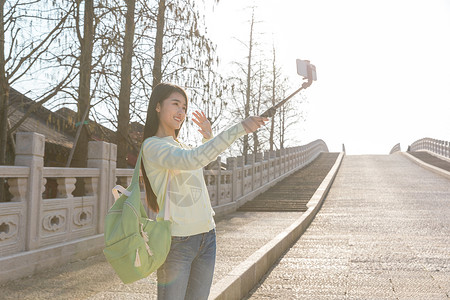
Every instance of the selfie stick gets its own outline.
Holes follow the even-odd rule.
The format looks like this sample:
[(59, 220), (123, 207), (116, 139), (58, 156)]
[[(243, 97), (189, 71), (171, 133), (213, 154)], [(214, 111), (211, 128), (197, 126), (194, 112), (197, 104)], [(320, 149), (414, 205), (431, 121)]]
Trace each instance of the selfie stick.
[(297, 73), (308, 80), (302, 84), (302, 86), (293, 93), (283, 100), (273, 106), (260, 115), (260, 117), (271, 117), (275, 115), (276, 110), (280, 107), (295, 95), (302, 90), (310, 86), (313, 81), (317, 80), (316, 70), (315, 66), (311, 64), (308, 60), (301, 60), (297, 59)]

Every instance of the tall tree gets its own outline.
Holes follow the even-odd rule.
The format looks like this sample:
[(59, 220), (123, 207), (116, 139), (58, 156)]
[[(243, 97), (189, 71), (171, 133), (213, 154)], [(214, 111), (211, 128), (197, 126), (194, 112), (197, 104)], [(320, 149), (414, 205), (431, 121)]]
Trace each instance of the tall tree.
[(166, 18), (165, 14), (166, 8), (166, 0), (158, 0), (158, 9), (156, 21), (156, 32), (154, 50), (153, 76), (153, 82), (152, 87), (156, 86), (157, 84), (161, 82), (162, 78), (162, 67), (163, 51), (163, 47), (164, 29)]
[[(0, 0), (0, 129), (0, 165), (5, 165), (6, 163), (7, 134), (8, 107), (9, 91), (9, 87), (7, 81), (6, 75), (5, 58), (5, 43), (4, 12), (5, 0)], [(3, 179), (0, 183), (1, 188), (3, 191)]]
[[(278, 135), (279, 147), (280, 149), (284, 149), (289, 139), (286, 137), (294, 135), (298, 137), (298, 129), (290, 135), (288, 133), (291, 128), (297, 125), (297, 129), (300, 121), (304, 121), (305, 119), (302, 109), (301, 103), (302, 105), (305, 96), (301, 94), (301, 95), (291, 99), (282, 106), (277, 113), (278, 115), (278, 123), (279, 137)], [(284, 99), (289, 93), (291, 85), (286, 77), (283, 77), (277, 86), (280, 99)]]
[[(277, 142), (280, 149), (284, 148), (286, 133), (286, 131), (291, 125), (290, 121), (295, 114), (301, 115), (296, 108), (299, 105), (295, 103), (295, 99), (285, 103), (282, 107), (278, 109), (275, 116), (271, 120), (270, 125), (269, 146), (269, 150), (273, 151), (277, 146)], [(282, 71), (277, 62), (277, 58), (275, 45), (273, 43), (272, 48), (271, 70), (270, 83), (270, 95), (271, 105), (273, 105), (284, 99), (286, 94), (289, 89), (289, 83), (287, 77), (284, 76)], [(277, 129), (278, 135), (275, 134)]]
[[(299, 119), (304, 119), (300, 108), (299, 101), (293, 98), (278, 109), (275, 115), (271, 120), (270, 126), (269, 145), (269, 150), (279, 149), (283, 149), (287, 141), (286, 136), (286, 132), (296, 123), (298, 123)], [(270, 85), (270, 95), (271, 105), (274, 105), (285, 98), (291, 86), (287, 77), (283, 75), (283, 73), (277, 62), (277, 58), (275, 45), (273, 43), (272, 48), (271, 73), (269, 87)]]
[[(259, 93), (260, 83), (261, 85), (261, 92), (264, 85), (260, 80), (259, 76), (262, 71), (262, 61), (261, 57), (258, 57), (258, 51), (256, 51), (260, 45), (256, 37), (255, 25), (256, 23), (254, 10), (253, 7), (250, 22), (249, 39), (245, 42), (240, 41), (245, 47), (248, 54), (245, 58), (245, 62), (233, 62), (237, 67), (233, 75), (228, 79), (232, 83), (230, 88), (231, 99), (234, 103), (235, 109), (233, 114), (244, 119), (251, 115), (249, 113), (256, 113), (259, 108), (258, 100), (262, 100), (263, 96)], [(253, 135), (244, 135), (242, 145), (242, 154), (245, 160), (250, 148), (250, 137), (256, 137)], [(259, 147), (258, 141), (256, 146)]]
[[(6, 75), (5, 70), (5, 46), (4, 13), (5, 0), (0, 0), (0, 129), (0, 150), (0, 165), (6, 165), (6, 153), (8, 137), (7, 138), (8, 121), (8, 113), (9, 87), (7, 83)], [(6, 196), (5, 179), (0, 177), (0, 202), (7, 201)]]
[[(255, 96), (255, 100), (253, 107), (253, 114), (256, 115), (260, 115), (261, 112), (262, 114), (261, 107), (266, 103), (262, 103), (266, 101), (264, 101), (265, 95), (264, 90), (265, 92), (265, 82), (264, 84), (265, 73), (263, 69), (262, 61), (260, 61), (259, 64), (259, 68), (257, 76), (258, 80), (257, 85), (257, 93)], [(253, 135), (253, 153), (257, 153), (259, 151), (260, 145), (260, 140), (258, 136), (259, 133), (260, 132), (256, 131), (252, 133)]]
[[(277, 83), (280, 76), (280, 72), (277, 68), (276, 61), (276, 54), (275, 45), (273, 45), (272, 50), (272, 67), (271, 88), (272, 96), (271, 94), (272, 105), (275, 105), (277, 100), (276, 89)], [(273, 151), (274, 141), (274, 140), (275, 118), (271, 118), (270, 127), (269, 148), (270, 151)]]
[[(85, 118), (88, 117), (91, 104), (91, 82), (92, 60), (94, 33), (94, 0), (85, 0), (84, 3), (83, 28), (83, 35), (81, 37), (80, 26), (76, 26), (76, 28), (81, 50), (79, 60), (80, 68), (79, 79), (77, 111), (77, 125), (82, 127), (79, 138), (74, 144), (74, 153), (73, 160), (69, 163), (73, 167), (86, 167), (87, 161), (87, 147), (89, 139), (90, 139), (87, 126), (84, 126), (86, 121)], [(77, 0), (77, 12), (76, 21), (79, 22), (81, 18), (80, 13), (81, 0)]]
[[(249, 117), (250, 108), (250, 104), (251, 98), (250, 100), (252, 85), (251, 87), (252, 65), (252, 52), (254, 44), (253, 38), (254, 22), (254, 11), (252, 11), (252, 15), (250, 23), (250, 31), (248, 47), (247, 69), (246, 78), (246, 92), (244, 114), (244, 118)], [(245, 160), (248, 153), (248, 135), (244, 135), (243, 154)]]
[[(0, 0), (0, 107), (0, 165), (7, 164), (8, 136), (11, 144), (13, 143), (12, 134), (32, 111), (52, 98), (71, 80), (71, 69), (67, 68), (60, 71), (58, 75), (48, 79), (40, 88), (36, 88), (38, 79), (35, 74), (39, 71), (39, 76), (47, 75), (51, 65), (57, 61), (57, 57), (52, 55), (52, 47), (57, 41), (64, 29), (65, 24), (73, 9), (73, 5), (63, 5), (58, 1), (38, 1), (33, 0), (27, 1), (10, 1)], [(9, 124), (8, 118), (9, 102), (9, 88), (14, 85), (19, 85), (19, 81), (23, 85), (33, 86), (32, 94), (36, 104), (31, 106), (23, 118), (15, 124)], [(9, 164), (14, 158), (13, 152), (9, 157)]]
[(130, 112), (129, 114), (130, 105), (132, 66), (133, 43), (135, 28), (135, 0), (126, 0), (127, 9), (124, 40), (123, 45), (123, 55), (121, 61), (121, 80), (119, 98), (118, 127), (117, 130), (117, 166), (120, 168), (126, 168), (127, 164), (126, 157), (127, 159), (129, 140), (128, 138), (129, 134)]

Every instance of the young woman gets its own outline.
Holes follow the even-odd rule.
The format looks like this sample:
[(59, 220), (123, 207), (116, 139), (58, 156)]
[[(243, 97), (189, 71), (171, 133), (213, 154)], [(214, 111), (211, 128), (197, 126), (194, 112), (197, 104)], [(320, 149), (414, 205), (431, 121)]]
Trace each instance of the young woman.
[(157, 218), (163, 218), (166, 189), (168, 185), (170, 219), (172, 223), (172, 243), (166, 262), (157, 270), (158, 292), (158, 299), (191, 299), (196, 300), (208, 298), (213, 277), (216, 253), (216, 243), (214, 215), (204, 178), (202, 168), (215, 159), (237, 139), (246, 134), (256, 131), (268, 119), (255, 116), (250, 117), (213, 137), (210, 123), (203, 112), (195, 111), (193, 121), (200, 127), (199, 131), (203, 136), (202, 145), (193, 149), (180, 142), (177, 138), (182, 125), (185, 119), (188, 105), (188, 99), (184, 90), (176, 85), (161, 83), (154, 87), (148, 106), (147, 118), (144, 131), (142, 169), (145, 186), (147, 203), (151, 209), (157, 213)]

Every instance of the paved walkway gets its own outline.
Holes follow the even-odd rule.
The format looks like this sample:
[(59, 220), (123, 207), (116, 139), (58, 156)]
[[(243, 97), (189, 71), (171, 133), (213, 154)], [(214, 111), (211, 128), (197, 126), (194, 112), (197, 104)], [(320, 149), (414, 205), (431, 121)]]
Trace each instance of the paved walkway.
[[(77, 299), (156, 299), (156, 275), (152, 273), (149, 277), (128, 285), (123, 284), (106, 261), (102, 253), (90, 258), (56, 268), (30, 277), (9, 282), (0, 287), (0, 299), (28, 299), (32, 300), (47, 299)], [(217, 258), (213, 284), (219, 280), (236, 266), (294, 222), (303, 213), (297, 212), (235, 212), (216, 220), (217, 228)], [(256, 233), (255, 228), (259, 229)]]
[(445, 299), (450, 299), (450, 180), (419, 167), (399, 153), (387, 156), (346, 156), (324, 204), (309, 228), (292, 248), (286, 253), (252, 292), (247, 299)]

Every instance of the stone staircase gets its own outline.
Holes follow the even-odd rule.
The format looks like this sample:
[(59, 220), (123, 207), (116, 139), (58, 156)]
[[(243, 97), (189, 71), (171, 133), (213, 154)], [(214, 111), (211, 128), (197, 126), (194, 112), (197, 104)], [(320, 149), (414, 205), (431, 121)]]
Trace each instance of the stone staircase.
[(446, 161), (428, 153), (423, 151), (417, 151), (415, 152), (407, 152), (411, 155), (421, 160), (426, 163), (437, 167), (450, 172), (450, 162)]
[(275, 185), (265, 192), (254, 199), (246, 203), (237, 210), (240, 211), (264, 211), (268, 212), (273, 211), (294, 211), (305, 212), (307, 209), (306, 205), (332, 167), (340, 153), (321, 153), (315, 160), (305, 167), (286, 178)]

